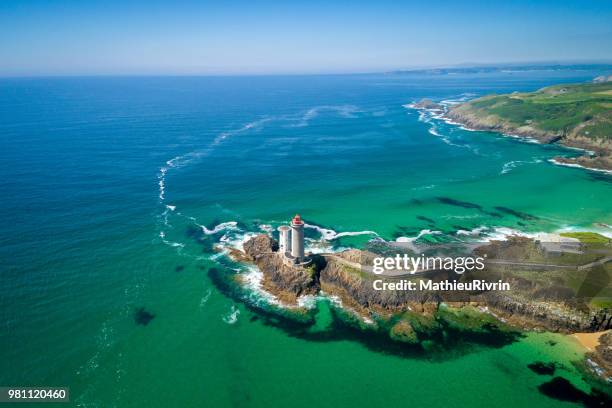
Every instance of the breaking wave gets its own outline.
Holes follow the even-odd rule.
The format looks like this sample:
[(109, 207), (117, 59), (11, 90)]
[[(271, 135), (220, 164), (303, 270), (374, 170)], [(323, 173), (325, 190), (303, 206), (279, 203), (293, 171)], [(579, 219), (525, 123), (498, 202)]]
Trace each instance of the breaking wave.
[(217, 225), (211, 229), (209, 229), (205, 226), (201, 225), (199, 225), (202, 229), (205, 234), (208, 235), (216, 234), (216, 233), (227, 230), (237, 230), (237, 222), (235, 221), (230, 221), (228, 222), (224, 222)]
[(304, 226), (305, 228), (309, 228), (317, 230), (321, 235), (322, 239), (330, 241), (343, 237), (350, 236), (369, 235), (373, 235), (379, 237), (377, 233), (373, 231), (366, 231), (344, 232), (337, 232), (331, 229), (325, 228), (312, 224), (305, 223)]
[(362, 111), (354, 105), (323, 105), (308, 109), (299, 119), (297, 124), (290, 125), (293, 127), (305, 127), (309, 125), (310, 121), (320, 115), (321, 113), (326, 111), (335, 113), (344, 118), (357, 118), (356, 114)]
[(240, 310), (234, 305), (232, 305), (229, 313), (221, 319), (227, 324), (232, 325), (236, 323), (240, 314)]
[(412, 243), (416, 241), (418, 239), (428, 235), (439, 235), (443, 233), (441, 231), (437, 231), (426, 229), (420, 231), (418, 235), (414, 237), (404, 237), (404, 236), (396, 238), (395, 242), (406, 243)]
[(525, 161), (517, 160), (508, 162), (504, 164), (499, 174), (501, 175), (506, 174), (510, 172), (514, 169), (522, 165), (527, 164), (532, 164), (541, 163), (544, 161), (540, 159), (536, 159), (534, 160), (529, 161)]
[(471, 151), (475, 154), (480, 155), (480, 152), (474, 147), (468, 144), (463, 144), (455, 143), (449, 136), (442, 134), (437, 123), (442, 122), (448, 124), (459, 125), (446, 117), (446, 113), (449, 107), (452, 105), (460, 103), (470, 98), (472, 94), (461, 94), (464, 95), (454, 99), (447, 99), (439, 102), (440, 108), (426, 108), (420, 107), (415, 103), (405, 104), (401, 106), (410, 110), (417, 110), (419, 114), (418, 120), (429, 125), (428, 132), (432, 135), (437, 137), (448, 145), (467, 149)]

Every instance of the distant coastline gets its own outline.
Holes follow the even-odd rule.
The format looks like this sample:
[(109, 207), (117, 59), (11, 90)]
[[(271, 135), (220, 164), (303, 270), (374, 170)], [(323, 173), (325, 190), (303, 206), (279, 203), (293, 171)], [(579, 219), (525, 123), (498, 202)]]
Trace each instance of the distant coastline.
[(612, 174), (612, 138), (609, 134), (612, 130), (612, 77), (599, 76), (590, 84), (560, 85), (548, 87), (530, 93), (516, 93), (500, 95), (490, 95), (463, 102), (450, 105), (426, 99), (407, 106), (419, 110), (427, 110), (436, 114), (438, 118), (450, 124), (459, 125), (467, 130), (478, 131), (489, 131), (546, 144), (557, 143), (565, 147), (583, 151), (583, 155), (576, 157), (556, 157), (550, 160), (553, 164), (587, 169), (608, 174)]

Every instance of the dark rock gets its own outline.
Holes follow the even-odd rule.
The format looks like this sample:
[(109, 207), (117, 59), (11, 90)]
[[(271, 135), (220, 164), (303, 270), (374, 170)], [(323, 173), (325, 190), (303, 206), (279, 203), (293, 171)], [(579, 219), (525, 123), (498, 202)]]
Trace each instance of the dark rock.
[(243, 247), (245, 252), (251, 260), (255, 260), (263, 255), (272, 253), (278, 251), (278, 242), (267, 235), (261, 234), (244, 243)]
[(425, 98), (414, 104), (414, 108), (419, 109), (432, 109), (443, 110), (443, 106), (438, 103), (435, 102), (430, 99), (426, 98)]

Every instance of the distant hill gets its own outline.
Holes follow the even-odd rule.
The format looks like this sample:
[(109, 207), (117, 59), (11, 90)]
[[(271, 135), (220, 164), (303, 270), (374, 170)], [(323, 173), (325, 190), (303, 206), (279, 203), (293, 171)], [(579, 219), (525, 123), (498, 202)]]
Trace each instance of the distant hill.
[(415, 74), (445, 75), (452, 74), (473, 74), (484, 73), (507, 72), (545, 71), (585, 70), (604, 72), (608, 71), (612, 71), (612, 64), (508, 64), (504, 65), (483, 65), (467, 66), (449, 67), (417, 68), (413, 69), (399, 70), (388, 72), (388, 74), (406, 75)]
[(608, 77), (599, 77), (592, 83), (550, 86), (535, 92), (485, 96), (453, 107), (447, 112), (448, 118), (474, 129), (487, 130), (535, 138), (544, 143), (559, 142), (567, 146), (586, 149), (594, 152), (596, 156), (580, 158), (575, 164), (612, 170), (612, 82), (608, 81)]

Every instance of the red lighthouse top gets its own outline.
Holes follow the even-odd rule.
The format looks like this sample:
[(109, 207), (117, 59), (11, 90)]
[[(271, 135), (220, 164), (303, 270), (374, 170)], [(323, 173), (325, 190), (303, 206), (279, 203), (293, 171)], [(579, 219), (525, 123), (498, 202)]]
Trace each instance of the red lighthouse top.
[(292, 224), (300, 225), (304, 223), (299, 214), (296, 214), (292, 220)]

